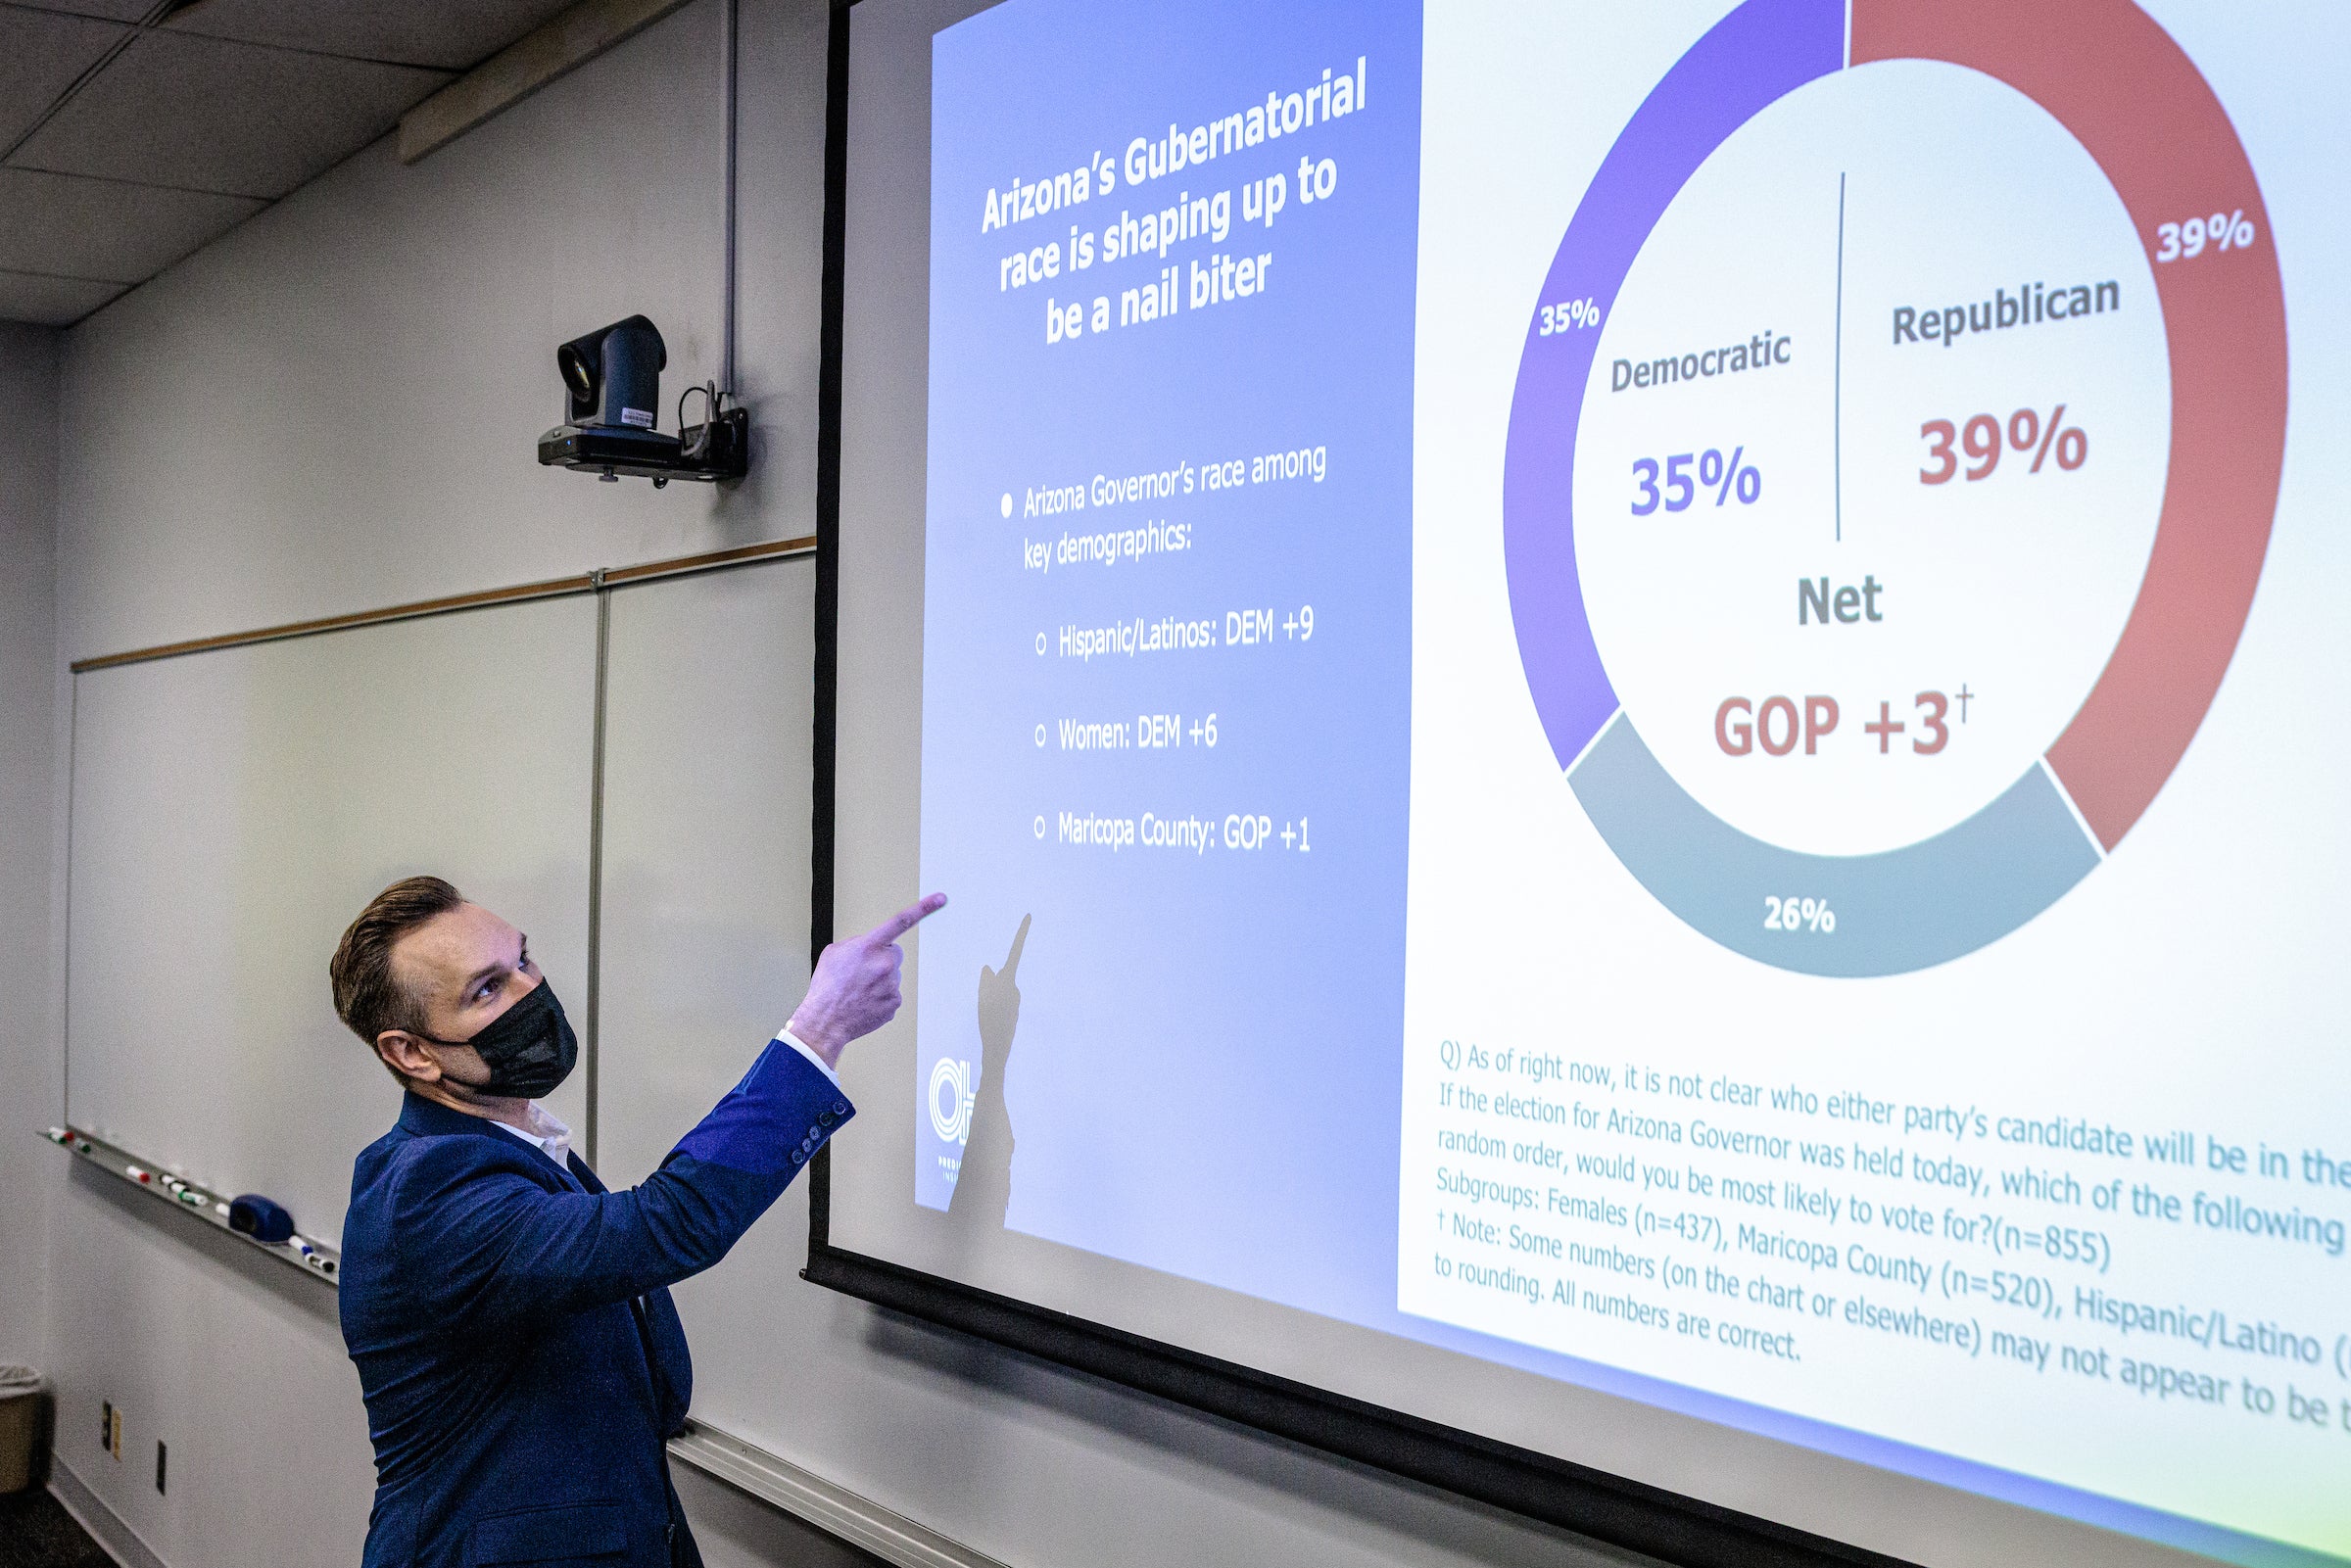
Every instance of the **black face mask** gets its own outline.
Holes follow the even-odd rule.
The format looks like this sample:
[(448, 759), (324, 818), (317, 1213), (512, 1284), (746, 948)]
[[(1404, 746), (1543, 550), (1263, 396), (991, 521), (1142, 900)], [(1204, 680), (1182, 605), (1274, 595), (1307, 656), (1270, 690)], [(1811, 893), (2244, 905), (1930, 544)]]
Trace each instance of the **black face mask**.
[(566, 1079), (576, 1064), (579, 1042), (549, 983), (545, 979), (495, 1020), (464, 1041), (446, 1041), (425, 1034), (420, 1037), (442, 1046), (472, 1046), (492, 1074), (486, 1084), (466, 1086), (483, 1095), (534, 1099), (550, 1094)]

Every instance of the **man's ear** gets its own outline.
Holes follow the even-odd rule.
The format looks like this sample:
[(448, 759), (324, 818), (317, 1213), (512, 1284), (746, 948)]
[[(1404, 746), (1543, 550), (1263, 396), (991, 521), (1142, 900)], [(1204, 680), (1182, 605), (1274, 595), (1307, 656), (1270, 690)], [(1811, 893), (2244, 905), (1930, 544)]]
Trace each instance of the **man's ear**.
[(379, 1056), (392, 1069), (406, 1078), (426, 1082), (438, 1081), (443, 1075), (439, 1062), (417, 1037), (404, 1030), (385, 1030), (377, 1036), (375, 1044)]

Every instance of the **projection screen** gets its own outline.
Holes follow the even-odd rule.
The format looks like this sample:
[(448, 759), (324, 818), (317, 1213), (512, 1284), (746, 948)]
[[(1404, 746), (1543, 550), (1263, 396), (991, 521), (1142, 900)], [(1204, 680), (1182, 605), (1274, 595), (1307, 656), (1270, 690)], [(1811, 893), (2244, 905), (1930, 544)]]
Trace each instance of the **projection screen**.
[(849, 12), (841, 119), (831, 924), (854, 931), (932, 887), (953, 901), (918, 932), (902, 1019), (848, 1059), (860, 1119), (831, 1152), (811, 1276), (1106, 1365), (1176, 1366), (1226, 1413), (1305, 1406), (1358, 1457), (1455, 1446), (1464, 1488), (1668, 1554), (1875, 1553), (1930, 1564), (2351, 1559), (2351, 1064), (2342, 1022), (2346, 632), (2351, 551), (2328, 480), (2351, 364), (2340, 73), (2351, 13), (2169, 0), (1773, 0), (1648, 5), (865, 0)]

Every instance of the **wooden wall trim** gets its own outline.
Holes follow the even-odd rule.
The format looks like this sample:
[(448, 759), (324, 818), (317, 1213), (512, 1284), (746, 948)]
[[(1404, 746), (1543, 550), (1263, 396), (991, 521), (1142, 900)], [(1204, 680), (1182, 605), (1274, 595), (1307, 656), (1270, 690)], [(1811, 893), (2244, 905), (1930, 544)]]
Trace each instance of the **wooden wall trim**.
[(70, 667), (74, 674), (194, 653), (293, 639), (502, 604), (596, 593), (661, 578), (705, 572), (796, 555), (813, 554), (818, 544), (814, 535), (642, 563), (569, 576), (145, 647), (73, 661)]

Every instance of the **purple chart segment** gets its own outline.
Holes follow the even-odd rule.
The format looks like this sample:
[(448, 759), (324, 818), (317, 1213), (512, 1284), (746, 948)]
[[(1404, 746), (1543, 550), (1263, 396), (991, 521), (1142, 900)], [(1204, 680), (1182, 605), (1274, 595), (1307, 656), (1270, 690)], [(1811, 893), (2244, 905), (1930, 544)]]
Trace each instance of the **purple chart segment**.
[[(1836, 0), (1751, 0), (1701, 38), (1653, 90), (1603, 163), (1567, 228), (1545, 281), (1542, 300), (1547, 307), (1590, 300), (1593, 323), (1606, 317), (1646, 238), (1686, 181), (1725, 139), (1758, 112), (1795, 88), (1843, 68), (1846, 8)], [(1563, 767), (1580, 754), (1618, 706), (1584, 612), (1571, 511), (1577, 430), (1599, 333), (1589, 329), (1543, 335), (1541, 310), (1529, 328), (1509, 426), (1505, 480), (1506, 553), (1511, 606), (1521, 655), (1546, 735)]]

